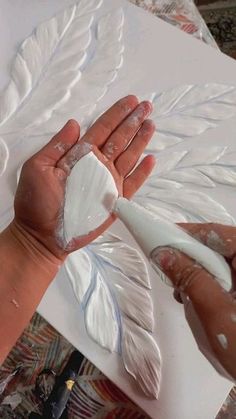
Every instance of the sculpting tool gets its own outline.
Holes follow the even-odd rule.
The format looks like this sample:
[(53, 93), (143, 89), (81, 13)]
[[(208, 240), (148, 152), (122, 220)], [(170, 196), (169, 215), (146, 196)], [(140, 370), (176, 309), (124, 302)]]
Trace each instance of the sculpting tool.
[(226, 290), (230, 290), (231, 286), (231, 273), (228, 265), (223, 257), (198, 241), (188, 234), (182, 229), (173, 223), (160, 219), (149, 211), (137, 204), (124, 198), (118, 198), (114, 211), (120, 220), (123, 222), (137, 242), (154, 269), (160, 274), (156, 259), (156, 249), (160, 247), (171, 247), (181, 251), (200, 264), (217, 279)]
[(66, 406), (68, 401), (82, 362), (84, 358), (82, 354), (78, 351), (73, 351), (61, 375), (57, 378), (56, 383), (53, 389), (44, 406), (43, 410), (42, 415), (32, 412), (29, 417), (31, 419), (39, 419), (37, 418), (46, 419), (57, 419), (65, 417), (65, 412)]

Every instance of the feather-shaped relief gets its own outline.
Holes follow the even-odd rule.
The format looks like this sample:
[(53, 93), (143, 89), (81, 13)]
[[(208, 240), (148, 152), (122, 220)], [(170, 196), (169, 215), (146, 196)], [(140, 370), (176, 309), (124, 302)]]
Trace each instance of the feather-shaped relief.
[[(23, 42), (16, 57), (12, 68), (11, 81), (1, 96), (0, 105), (0, 133), (7, 134), (13, 134), (20, 130), (32, 135), (54, 134), (66, 120), (75, 116), (82, 122), (92, 114), (98, 102), (105, 94), (109, 86), (115, 79), (123, 61), (123, 35), (124, 13), (120, 8), (102, 17), (98, 22), (94, 25), (94, 13), (102, 5), (102, 0), (81, 0), (78, 4), (74, 5), (48, 21), (40, 24), (32, 35)], [(92, 54), (90, 48), (94, 30), (96, 34), (94, 41), (95, 47)]]
[(175, 145), (187, 139), (200, 135), (208, 129), (216, 127), (220, 122), (229, 118), (236, 114), (236, 90), (235, 86), (216, 83), (208, 83), (199, 85), (181, 85), (160, 93), (152, 94), (152, 100), (154, 107), (154, 111), (152, 117), (155, 122), (158, 129), (149, 147), (149, 151), (159, 151), (171, 146)]
[(153, 306), (150, 291), (151, 286), (146, 264), (137, 250), (127, 245), (118, 237), (110, 234), (106, 234), (84, 249), (74, 253), (68, 257), (65, 267), (75, 294), (84, 311), (86, 329), (90, 337), (103, 347), (111, 351), (116, 351), (121, 355), (126, 369), (135, 379), (140, 388), (147, 397), (157, 398), (160, 389), (161, 369), (161, 361), (160, 352), (152, 334), (154, 325)]
[[(10, 83), (0, 96), (0, 133), (3, 138), (5, 133), (16, 143), (20, 132), (32, 136), (45, 135), (45, 141), (49, 134), (54, 134), (70, 117), (76, 117), (86, 128), (95, 117), (97, 104), (103, 98), (122, 65), (124, 48), (123, 37), (124, 15), (121, 8), (101, 17), (94, 25), (95, 12), (102, 5), (102, 0), (80, 0), (80, 2), (40, 25), (32, 35), (22, 43), (13, 65)], [(137, 251), (124, 243), (118, 237), (107, 235), (100, 238), (85, 249), (71, 254), (65, 266), (76, 296), (84, 310), (86, 328), (90, 336), (102, 346), (121, 355), (126, 369), (136, 380), (143, 392), (149, 397), (158, 397), (161, 374), (161, 359), (158, 347), (152, 336), (153, 326), (153, 307), (150, 292), (150, 281), (145, 263)], [(183, 152), (174, 152), (170, 155), (160, 154), (157, 169), (144, 189), (135, 198), (155, 212), (156, 216), (177, 221), (195, 220), (224, 222), (231, 225), (234, 221), (225, 208), (201, 190), (192, 189), (194, 185), (201, 189), (212, 188), (218, 183), (233, 186), (235, 182), (235, 166), (236, 156), (225, 149), (214, 147), (203, 152), (208, 154), (203, 159), (203, 153), (198, 154), (195, 150)], [(157, 139), (153, 140), (149, 148), (155, 152), (202, 133), (207, 129), (216, 127), (219, 122), (235, 114), (236, 108), (236, 87), (212, 83), (203, 85), (184, 85), (152, 96), (155, 109), (153, 117), (158, 127)], [(0, 174), (4, 172), (8, 157), (8, 149), (0, 139)], [(38, 145), (35, 137), (35, 150)]]
[(148, 180), (144, 188), (137, 194), (135, 199), (141, 203), (156, 215), (162, 218), (177, 222), (189, 221), (194, 222), (216, 222), (228, 224), (235, 224), (235, 220), (221, 204), (209, 196), (208, 189), (216, 187), (216, 185), (232, 186), (236, 187), (236, 153), (231, 151), (228, 147), (213, 147), (204, 148), (195, 148), (191, 150), (179, 151), (172, 151), (172, 153), (163, 152), (158, 155), (158, 163), (156, 168)]

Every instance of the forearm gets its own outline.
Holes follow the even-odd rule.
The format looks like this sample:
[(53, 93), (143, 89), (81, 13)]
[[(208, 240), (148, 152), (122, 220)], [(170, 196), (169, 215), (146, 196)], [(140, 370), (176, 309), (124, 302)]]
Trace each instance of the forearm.
[(0, 364), (4, 360), (11, 348), (26, 326), (33, 314), (46, 290), (60, 267), (60, 261), (49, 253), (40, 243), (19, 228), (13, 223), (4, 231), (0, 235), (0, 335), (1, 339), (0, 344)]

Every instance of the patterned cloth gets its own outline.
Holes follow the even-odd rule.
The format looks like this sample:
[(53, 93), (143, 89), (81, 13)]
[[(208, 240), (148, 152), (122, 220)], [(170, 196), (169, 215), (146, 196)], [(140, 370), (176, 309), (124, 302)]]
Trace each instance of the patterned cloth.
[[(53, 328), (39, 315), (35, 314), (32, 319), (30, 324), (26, 329), (14, 347), (0, 370), (0, 418), (7, 419), (13, 418), (18, 419), (25, 419), (33, 411), (38, 413), (42, 413), (43, 402), (39, 397), (36, 391), (36, 385), (37, 378), (41, 371), (46, 368), (52, 370), (58, 375), (61, 373), (74, 349), (72, 345)], [(92, 364), (85, 357), (82, 362), (78, 376), (70, 397), (67, 409), (69, 419), (101, 418), (112, 419), (145, 419), (148, 417), (137, 407), (111, 382)], [(44, 385), (44, 392), (48, 394), (51, 392), (54, 382), (50, 385), (47, 379)]]
[[(52, 370), (57, 376), (61, 373), (74, 349), (70, 343), (57, 332), (43, 319), (36, 313), (30, 323), (14, 347), (0, 370), (0, 418), (7, 419), (26, 419), (32, 411), (42, 413), (43, 402), (36, 390), (36, 384), (39, 374), (46, 368)], [(100, 419), (147, 419), (146, 415), (136, 406), (111, 382), (91, 363), (87, 359), (83, 358), (82, 364), (67, 407), (67, 417), (74, 419), (96, 418)], [(178, 0), (174, 2), (159, 0), (130, 0), (166, 21), (216, 47), (216, 45), (194, 5), (191, 0)], [(230, 394), (217, 419), (231, 419), (236, 418), (236, 388)], [(49, 395), (55, 382), (52, 378), (41, 383), (45, 398)]]

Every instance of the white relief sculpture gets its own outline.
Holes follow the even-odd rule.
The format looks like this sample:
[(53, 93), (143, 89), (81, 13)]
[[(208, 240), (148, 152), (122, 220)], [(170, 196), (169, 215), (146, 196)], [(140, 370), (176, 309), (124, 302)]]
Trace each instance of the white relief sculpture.
[(176, 144), (194, 136), (200, 135), (208, 129), (216, 127), (220, 122), (233, 116), (236, 112), (236, 90), (235, 86), (215, 83), (209, 83), (198, 85), (181, 85), (166, 91), (152, 95), (152, 99), (154, 107), (154, 112), (152, 117), (158, 128), (155, 136), (149, 147), (149, 151), (159, 151)]
[(68, 119), (77, 116), (84, 125), (89, 124), (89, 117), (94, 111), (98, 102), (106, 93), (110, 84), (114, 81), (123, 62), (123, 33), (124, 15), (122, 9), (118, 9), (101, 18), (98, 22), (96, 30), (95, 53), (91, 60), (88, 56), (88, 51), (92, 38), (92, 26), (94, 19), (94, 12), (102, 5), (102, 0), (93, 0), (89, 1), (81, 0), (78, 4), (73, 6), (46, 22), (39, 25), (35, 32), (23, 42), (13, 64), (11, 81), (1, 96), (0, 119), (0, 133), (10, 135), (20, 131), (30, 135), (54, 134)]
[[(209, 196), (207, 192), (207, 188), (214, 188), (217, 184), (221, 184), (231, 186), (236, 186), (236, 152), (233, 152), (226, 147), (216, 147), (212, 146), (207, 148), (196, 148), (186, 151), (161, 152), (158, 156), (158, 164), (142, 190), (136, 194), (135, 200), (141, 203), (148, 209), (160, 217), (170, 221), (183, 222), (191, 221), (194, 222), (216, 222), (228, 224), (236, 224), (233, 218), (221, 204)], [(200, 187), (200, 191), (195, 188)]]
[[(76, 117), (85, 129), (95, 117), (97, 104), (104, 97), (122, 65), (124, 48), (123, 37), (124, 16), (122, 8), (105, 15), (94, 24), (95, 11), (102, 5), (102, 0), (81, 0), (77, 4), (46, 22), (39, 25), (34, 34), (24, 41), (14, 61), (10, 83), (0, 97), (0, 133), (2, 137), (7, 134), (17, 141), (19, 132), (29, 134), (37, 147), (37, 136), (45, 135), (45, 141), (61, 127), (68, 118)], [(158, 347), (152, 336), (153, 326), (153, 309), (150, 291), (151, 286), (145, 262), (137, 251), (124, 243), (117, 237), (105, 235), (85, 249), (71, 255), (66, 265), (66, 269), (73, 286), (74, 291), (85, 312), (85, 322), (89, 335), (102, 346), (121, 354), (126, 370), (136, 379), (140, 387), (148, 397), (157, 397), (160, 389), (161, 359)], [(211, 147), (203, 152), (195, 150), (177, 151), (168, 154), (158, 153), (158, 168), (148, 182), (135, 198), (162, 218), (178, 221), (216, 221), (232, 224), (234, 220), (223, 206), (207, 194), (207, 189), (214, 188), (216, 184), (235, 185), (236, 152), (232, 152), (223, 147)], [(236, 90), (234, 86), (209, 83), (204, 85), (184, 85), (152, 96), (154, 107), (153, 119), (157, 124), (158, 130), (148, 150), (159, 152), (186, 139), (199, 135), (207, 129), (216, 127), (219, 122), (236, 114)], [(6, 168), (8, 150), (3, 140), (0, 140), (0, 175)], [(93, 43), (93, 55), (88, 54)]]
[(152, 335), (154, 325), (153, 306), (150, 291), (151, 285), (145, 262), (138, 251), (124, 243), (119, 237), (109, 234), (105, 234), (87, 247), (70, 255), (67, 260), (65, 266), (76, 296), (85, 313), (85, 323), (88, 335), (103, 347), (111, 351), (117, 351), (121, 356), (126, 370), (136, 379), (137, 383), (147, 397), (157, 398), (160, 390), (161, 372), (161, 359), (159, 349)]

